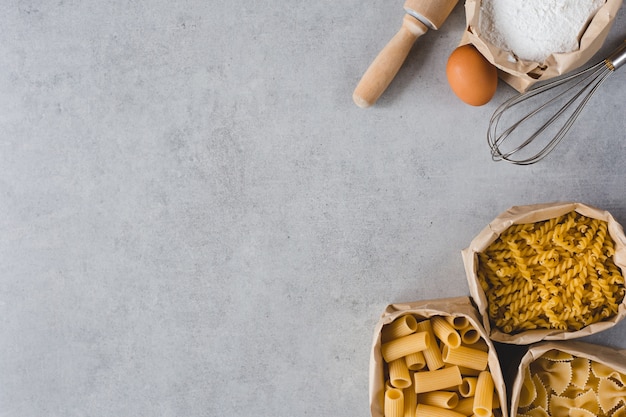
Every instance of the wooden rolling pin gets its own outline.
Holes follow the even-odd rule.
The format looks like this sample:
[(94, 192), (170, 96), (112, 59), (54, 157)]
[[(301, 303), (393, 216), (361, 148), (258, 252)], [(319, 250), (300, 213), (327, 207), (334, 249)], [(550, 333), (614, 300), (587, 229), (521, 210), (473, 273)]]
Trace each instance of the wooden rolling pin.
[(438, 30), (456, 5), (459, 0), (406, 0), (404, 4), (405, 15), (400, 30), (381, 51), (368, 68), (353, 93), (353, 99), (356, 105), (363, 108), (373, 105), (390, 84), (402, 65), (416, 40), (430, 29)]

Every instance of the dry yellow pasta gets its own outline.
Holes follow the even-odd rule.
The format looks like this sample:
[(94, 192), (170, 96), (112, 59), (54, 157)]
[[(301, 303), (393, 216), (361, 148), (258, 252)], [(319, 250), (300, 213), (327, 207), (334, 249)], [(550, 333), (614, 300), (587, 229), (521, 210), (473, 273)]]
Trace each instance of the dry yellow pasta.
[[(474, 413), (473, 407), (479, 374), (488, 367), (489, 344), (479, 336), (475, 342), (470, 344), (459, 344), (457, 348), (452, 348), (438, 337), (443, 337), (450, 341), (449, 334), (456, 334), (460, 341), (460, 331), (472, 328), (467, 318), (455, 321), (449, 316), (435, 316), (425, 319), (415, 316), (416, 326), (411, 325), (412, 320), (405, 315), (401, 317), (401, 325), (395, 325), (395, 321), (385, 326), (391, 326), (395, 329), (410, 328), (413, 333), (388, 339), (381, 344), (381, 353), (386, 363), (385, 396), (385, 417), (392, 417), (391, 413), (399, 413), (398, 398), (402, 393), (402, 409), (403, 417), (453, 417), (468, 416)], [(498, 398), (492, 387), (491, 397), (494, 408), (499, 408)], [(381, 331), (389, 335), (394, 333), (384, 327)], [(462, 330), (454, 329), (455, 322)], [(416, 344), (421, 350), (414, 351)], [(434, 326), (438, 328), (437, 335), (434, 331)], [(459, 398), (460, 393), (468, 397)]]
[(473, 410), (474, 414), (478, 417), (490, 417), (493, 412), (494, 383), (490, 371), (482, 371), (478, 377), (476, 387), (476, 391), (474, 399)]
[[(529, 364), (525, 372), (520, 399), (517, 409), (517, 415), (523, 416), (548, 415), (556, 416), (560, 415), (577, 416), (614, 417), (618, 414), (619, 408), (626, 405), (626, 387), (617, 379), (612, 376), (619, 373), (605, 365), (588, 359), (560, 354), (555, 350), (551, 350)], [(529, 397), (525, 392), (536, 392), (532, 401), (527, 401)], [(567, 381), (568, 385), (564, 387), (563, 381)], [(557, 386), (552, 385), (553, 381), (557, 381)], [(583, 380), (586, 374), (588, 379)], [(554, 376), (558, 373), (564, 375)]]
[(498, 394), (495, 390), (493, 394), (492, 405), (492, 409), (497, 409), (501, 408)]
[(393, 389), (394, 388), (390, 381), (388, 380), (386, 380), (385, 383), (385, 391), (391, 389)]
[(480, 374), (481, 370), (472, 369), (467, 367), (463, 367), (459, 366), (460, 371), (463, 376), (473, 376), (477, 377)]
[(585, 358), (575, 358), (571, 360), (572, 368), (572, 372), (571, 385), (577, 388), (584, 388), (589, 379), (590, 375), (590, 361)]
[(488, 302), (488, 313), (492, 326), (505, 333), (512, 334), (533, 329), (554, 329), (566, 331), (576, 331), (588, 325), (615, 316), (626, 292), (624, 277), (613, 261), (614, 243), (608, 232), (607, 222), (587, 217), (573, 211), (562, 216), (534, 223), (514, 225), (505, 231), (478, 256), (477, 276)]
[(407, 366), (409, 370), (416, 371), (420, 370), (426, 367), (426, 362), (424, 356), (423, 351), (419, 351), (421, 352), (416, 352), (408, 355), (404, 358)]
[(459, 393), (462, 397), (466, 398), (474, 396), (476, 391), (477, 377), (463, 377), (461, 385), (459, 387)]
[(519, 395), (518, 403), (520, 407), (526, 407), (530, 406), (537, 397), (537, 389), (535, 384), (532, 379), (530, 372), (530, 368), (526, 368), (523, 372), (524, 372), (521, 389)]
[(480, 335), (479, 332), (475, 329), (473, 327), (469, 326), (461, 329), (459, 329), (460, 337), (461, 335), (461, 340), (463, 344), (469, 345), (477, 343), (480, 339)]
[(419, 404), (423, 404), (430, 405), (446, 409), (451, 409), (455, 408), (458, 404), (459, 400), (457, 393), (449, 391), (432, 391), (417, 395), (417, 400)]
[(436, 337), (440, 340), (446, 345), (454, 348), (461, 345), (461, 337), (455, 329), (444, 317), (436, 316), (431, 319), (431, 323), (433, 331)]
[(457, 405), (453, 410), (465, 416), (471, 416), (473, 413), (473, 409), (474, 397), (470, 397), (466, 398), (460, 398), (458, 403)]
[(457, 386), (462, 383), (462, 377), (458, 366), (450, 366), (438, 370), (417, 372), (413, 374), (415, 390), (418, 393), (441, 390)]
[[(458, 405), (454, 409), (454, 411), (458, 412), (467, 416), (471, 416), (474, 415), (473, 408), (475, 398), (473, 395), (472, 397), (463, 398), (463, 397), (459, 398)], [(498, 394), (494, 391), (492, 402), (492, 406), (493, 410), (500, 409), (500, 403)]]
[(413, 388), (414, 387), (410, 387), (403, 390), (404, 396), (404, 417), (415, 417), (417, 400), (417, 394)]
[(398, 359), (415, 352), (422, 351), (428, 347), (431, 341), (427, 332), (418, 332), (381, 344), (381, 353), (386, 362), (390, 362), (396, 359)]
[(626, 403), (622, 403), (620, 406), (616, 407), (616, 408), (613, 412), (612, 416), (610, 417), (626, 417)]
[(381, 334), (381, 340), (384, 342), (394, 339), (409, 335), (413, 333), (417, 330), (417, 322), (414, 316), (410, 314), (407, 314), (396, 319), (390, 324), (384, 327)]
[[(562, 415), (568, 415), (570, 410), (574, 408), (583, 409), (591, 413), (595, 416), (600, 412), (600, 406), (596, 394), (591, 388), (583, 393), (573, 398), (564, 397), (556, 395), (551, 397), (549, 404), (549, 410), (550, 414), (555, 416)], [(613, 404), (609, 409), (610, 410), (612, 408)], [(616, 403), (613, 405), (617, 405), (617, 401)]]
[(532, 410), (531, 410), (526, 414), (517, 414), (518, 417), (550, 417), (550, 416), (546, 410), (542, 408), (539, 407)]
[(403, 391), (399, 389), (394, 388), (386, 390), (384, 400), (384, 411), (385, 417), (404, 417), (404, 398)]
[(543, 383), (540, 379), (538, 375), (532, 375), (532, 380), (536, 387), (536, 397), (533, 403), (546, 410), (548, 409), (549, 402), (549, 398), (547, 389)]
[(626, 388), (615, 380), (609, 379), (601, 379), (598, 385), (598, 392), (604, 394), (598, 397), (599, 404), (603, 410), (611, 410), (621, 403), (626, 401)]
[(557, 362), (548, 360), (544, 358), (539, 358), (534, 361), (533, 370), (542, 380), (546, 381), (546, 386), (548, 386), (558, 394), (562, 394), (567, 389), (571, 382), (572, 374), (572, 370), (571, 363), (567, 362)]
[(467, 317), (461, 316), (445, 316), (444, 318), (451, 324), (454, 329), (460, 330), (470, 326), (469, 319), (468, 321)]
[[(445, 365), (441, 356), (441, 352), (438, 347), (436, 343), (430, 343), (429, 345), (422, 353), (424, 356), (427, 366), (429, 370), (434, 370), (442, 368)], [(420, 322), (419, 321), (417, 327), (419, 331), (428, 333), (430, 340), (435, 340), (435, 336), (432, 330), (432, 326), (430, 320), (424, 320)]]
[(596, 377), (601, 378), (613, 378), (619, 380), (622, 384), (626, 385), (626, 375), (619, 372), (613, 369), (608, 366), (598, 362), (592, 362), (591, 367), (590, 366), (591, 371)]
[(389, 379), (393, 387), (403, 389), (409, 387), (412, 383), (408, 367), (404, 358), (400, 358), (390, 362), (388, 365), (389, 367)]
[(477, 342), (470, 344), (466, 344), (464, 345), (473, 349), (481, 350), (482, 351), (487, 352), (489, 351), (489, 347), (485, 341), (481, 338)]
[(589, 411), (585, 409), (581, 408), (570, 408), (568, 411), (568, 416), (571, 417), (597, 417), (596, 415)]
[(452, 348), (447, 345), (444, 345), (442, 351), (442, 357), (444, 362), (481, 371), (486, 369), (488, 364), (488, 353), (483, 351), (463, 346), (460, 346), (456, 348)]
[(466, 416), (455, 411), (424, 404), (418, 404), (416, 408), (416, 416), (419, 417), (466, 417)]

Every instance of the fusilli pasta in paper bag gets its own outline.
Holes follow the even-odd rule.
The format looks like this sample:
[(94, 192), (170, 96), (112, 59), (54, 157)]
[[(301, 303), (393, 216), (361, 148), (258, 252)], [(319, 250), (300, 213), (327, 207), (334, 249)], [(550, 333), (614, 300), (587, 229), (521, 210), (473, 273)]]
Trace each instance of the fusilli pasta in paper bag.
[(483, 324), (491, 339), (498, 342), (523, 345), (545, 340), (571, 339), (593, 334), (613, 326), (626, 315), (624, 274), (626, 270), (626, 240), (623, 229), (608, 212), (581, 203), (569, 202), (512, 207), (492, 221), (462, 252), (470, 292), (483, 318)]
[(496, 417), (507, 417), (507, 400), (504, 380), (495, 348), (482, 325), (477, 311), (468, 297), (456, 297), (436, 300), (394, 304), (387, 306), (375, 328), (370, 360), (369, 381), (370, 393), (370, 406), (372, 417), (415, 416), (418, 406), (423, 413), (435, 412), (439, 415), (464, 416), (474, 415), (477, 408)]
[(530, 346), (526, 354), (522, 356), (515, 376), (512, 381), (511, 404), (510, 414), (522, 417), (532, 415), (585, 415), (601, 417), (623, 415), (626, 411), (626, 350), (619, 350), (579, 341), (558, 341), (554, 342), (544, 341)]

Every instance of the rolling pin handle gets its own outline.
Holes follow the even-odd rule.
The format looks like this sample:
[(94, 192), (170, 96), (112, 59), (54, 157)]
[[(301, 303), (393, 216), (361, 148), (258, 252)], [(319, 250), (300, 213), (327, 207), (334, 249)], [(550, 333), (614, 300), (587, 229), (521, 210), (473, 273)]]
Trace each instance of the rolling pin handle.
[(405, 14), (401, 28), (398, 32), (379, 53), (362, 77), (353, 94), (353, 100), (357, 106), (364, 108), (373, 105), (387, 88), (397, 73), (404, 62), (416, 40), (428, 31), (428, 27), (415, 18), (408, 14)]

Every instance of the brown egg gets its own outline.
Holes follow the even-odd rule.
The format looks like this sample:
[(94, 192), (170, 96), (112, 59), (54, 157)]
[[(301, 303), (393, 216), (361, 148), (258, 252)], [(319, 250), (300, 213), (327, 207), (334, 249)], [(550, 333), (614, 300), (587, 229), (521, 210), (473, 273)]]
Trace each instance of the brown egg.
[(498, 81), (497, 69), (471, 44), (466, 44), (455, 49), (449, 57), (446, 68), (446, 73), (449, 84), (454, 93), (463, 101), (468, 104), (475, 106), (480, 106), (489, 102), (496, 92)]

